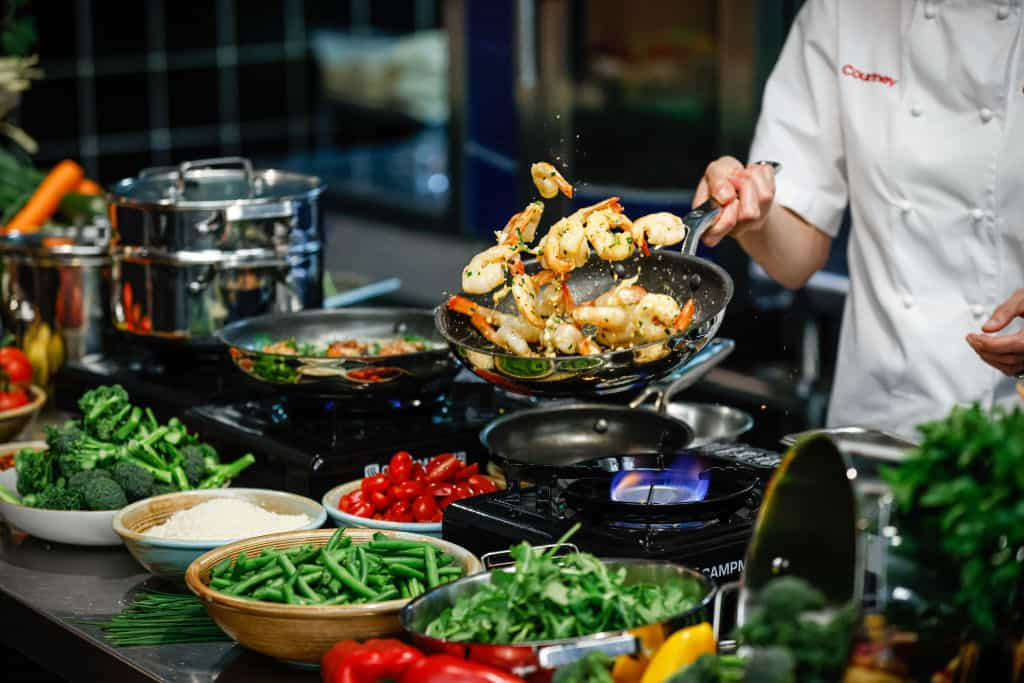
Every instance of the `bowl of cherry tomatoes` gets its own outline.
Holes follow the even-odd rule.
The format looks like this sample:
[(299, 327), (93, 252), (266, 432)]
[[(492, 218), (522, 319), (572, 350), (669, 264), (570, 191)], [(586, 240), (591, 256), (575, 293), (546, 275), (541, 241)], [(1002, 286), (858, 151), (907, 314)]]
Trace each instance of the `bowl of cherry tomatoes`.
[(12, 345), (5, 345), (0, 350), (0, 442), (8, 442), (18, 437), (30, 426), (47, 400), (46, 392), (41, 388), (32, 384), (32, 368), (29, 360), (23, 351)]
[(367, 528), (418, 533), (438, 537), (442, 536), (442, 522), (444, 510), (454, 501), (496, 491), (498, 486), (491, 478), (479, 472), (476, 464), (467, 465), (451, 453), (440, 454), (425, 462), (417, 462), (409, 452), (401, 451), (394, 454), (384, 472), (337, 486), (324, 495), (322, 502), (329, 515), (338, 526)]

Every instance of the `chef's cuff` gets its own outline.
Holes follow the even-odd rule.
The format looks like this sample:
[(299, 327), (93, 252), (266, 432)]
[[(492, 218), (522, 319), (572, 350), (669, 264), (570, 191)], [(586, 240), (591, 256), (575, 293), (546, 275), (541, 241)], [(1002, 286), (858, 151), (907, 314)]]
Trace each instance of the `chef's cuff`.
[(813, 184), (803, 182), (798, 178), (782, 173), (776, 179), (776, 190), (775, 201), (794, 212), (821, 231), (834, 239), (840, 231), (847, 198), (820, 188), (813, 189)]

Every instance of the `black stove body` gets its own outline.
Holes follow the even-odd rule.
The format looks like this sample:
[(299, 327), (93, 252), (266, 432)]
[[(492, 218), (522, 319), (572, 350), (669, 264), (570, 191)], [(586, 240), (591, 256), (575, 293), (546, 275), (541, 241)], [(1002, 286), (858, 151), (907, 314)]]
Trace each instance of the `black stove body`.
[(566, 482), (560, 482), (553, 491), (544, 486), (503, 491), (454, 502), (444, 513), (443, 537), (478, 554), (504, 550), (524, 539), (536, 545), (555, 543), (576, 521), (582, 525), (571, 541), (583, 550), (604, 557), (622, 557), (672, 560), (701, 571), (720, 584), (738, 580), (741, 576), (746, 549), (751, 537), (765, 482), (779, 462), (778, 454), (739, 444), (711, 444), (690, 450), (694, 453), (731, 459), (757, 476), (759, 483), (741, 505), (723, 517), (702, 522), (693, 522), (682, 519), (673, 524), (620, 523), (613, 520), (595, 518), (582, 511), (573, 510), (561, 500), (559, 490)]

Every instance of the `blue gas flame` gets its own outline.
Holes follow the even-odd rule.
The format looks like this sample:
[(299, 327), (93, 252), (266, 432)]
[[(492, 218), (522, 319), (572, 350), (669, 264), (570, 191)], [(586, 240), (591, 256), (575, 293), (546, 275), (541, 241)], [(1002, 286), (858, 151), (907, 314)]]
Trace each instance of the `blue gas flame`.
[(659, 470), (651, 469), (624, 470), (614, 476), (610, 489), (610, 496), (613, 501), (634, 503), (671, 504), (702, 501), (706, 496), (710, 485), (710, 478), (700, 476), (705, 469), (699, 460), (689, 456), (683, 455), (676, 458), (668, 468)]

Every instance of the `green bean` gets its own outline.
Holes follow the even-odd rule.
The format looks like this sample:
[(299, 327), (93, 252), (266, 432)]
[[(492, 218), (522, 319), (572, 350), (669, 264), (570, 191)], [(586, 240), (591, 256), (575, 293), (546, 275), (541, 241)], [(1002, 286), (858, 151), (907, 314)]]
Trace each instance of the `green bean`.
[(229, 557), (217, 564), (211, 572), (211, 576), (216, 578), (220, 577), (231, 570), (232, 566), (232, 559)]
[(392, 556), (405, 557), (417, 557), (422, 558), (424, 554), (424, 547), (418, 547), (416, 548), (412, 548), (394, 553), (388, 553)]
[(359, 573), (358, 578), (360, 582), (365, 584), (368, 573), (368, 566), (369, 562), (366, 554), (362, 546), (356, 546), (356, 555), (359, 566)]
[(457, 577), (462, 575), (462, 570), (457, 567), (440, 567), (438, 570), (439, 577), (449, 577), (453, 576)]
[(421, 569), (425, 568), (425, 560), (420, 558), (406, 557), (385, 557), (381, 559), (385, 566), (389, 566), (399, 564), (416, 569)]
[(324, 600), (320, 605), (327, 606), (341, 604), (348, 604), (354, 601), (346, 595), (340, 595)]
[(302, 595), (303, 598), (316, 602), (320, 602), (319, 596), (311, 589), (302, 576), (303, 575), (296, 573), (296, 584), (297, 592)]
[(344, 585), (357, 594), (369, 598), (377, 593), (354, 577), (331, 557), (328, 553), (324, 552), (321, 555), (324, 560), (325, 565), (332, 575)]
[(388, 565), (389, 571), (394, 575), (422, 580), (426, 580), (425, 574), (416, 569), (400, 564)]
[(325, 547), (330, 552), (334, 550), (340, 546), (341, 548), (348, 547), (351, 543), (351, 537), (345, 536), (346, 527), (339, 527), (332, 535)]
[(367, 545), (367, 549), (375, 551), (406, 551), (416, 549), (421, 549), (424, 543), (411, 541), (385, 540), (375, 540)]
[(425, 547), (425, 565), (426, 585), (430, 588), (436, 587), (440, 582), (435, 552), (432, 546)]
[(398, 582), (400, 594), (401, 598), (410, 598), (410, 594), (409, 589), (408, 582), (400, 579)]
[(409, 579), (409, 585), (410, 597), (414, 598), (417, 597), (425, 592), (423, 586), (417, 578), (413, 577)]
[(439, 568), (450, 564), (454, 563), (454, 558), (442, 552), (436, 557)]
[(239, 582), (223, 592), (234, 595), (238, 595), (246, 592), (264, 582), (280, 575), (282, 571), (280, 567), (271, 567), (260, 572), (245, 580)]
[(285, 600), (286, 604), (299, 604), (293, 588), (291, 582), (286, 582), (283, 587), (283, 593)]
[(253, 599), (263, 601), (280, 602), (282, 603), (286, 601), (283, 591), (278, 589), (266, 587), (262, 587), (254, 592), (252, 595)]
[(374, 602), (381, 602), (394, 599), (400, 597), (400, 590), (392, 588), (385, 591), (381, 592), (374, 596), (372, 600)]
[(336, 579), (332, 578), (327, 585), (327, 590), (336, 595), (341, 592), (342, 586), (341, 582)]
[(210, 587), (220, 590), (227, 588), (233, 585), (233, 582), (228, 579), (218, 577), (214, 578), (210, 581)]
[(289, 558), (283, 554), (276, 557), (278, 564), (289, 578), (297, 574), (297, 570), (295, 566)]
[(245, 565), (248, 556), (243, 552), (239, 552), (234, 559), (233, 569), (231, 578), (236, 581), (240, 579), (243, 574), (247, 571)]

